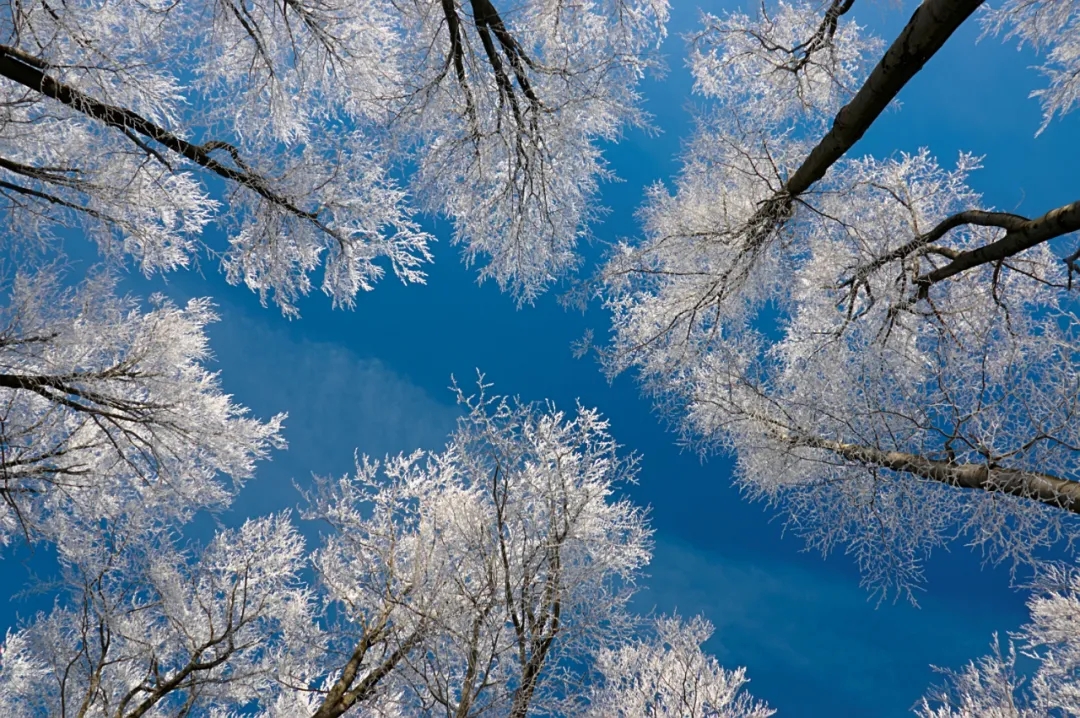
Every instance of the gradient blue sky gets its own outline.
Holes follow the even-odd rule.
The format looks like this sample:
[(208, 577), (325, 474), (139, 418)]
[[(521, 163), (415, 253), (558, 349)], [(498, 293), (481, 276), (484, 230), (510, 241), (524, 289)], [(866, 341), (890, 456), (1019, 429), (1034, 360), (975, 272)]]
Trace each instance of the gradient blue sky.
[[(569, 346), (591, 328), (603, 339), (608, 323), (599, 307), (584, 313), (563, 311), (552, 293), (520, 311), (492, 285), (476, 286), (473, 273), (459, 264), (445, 222), (427, 223), (440, 239), (427, 286), (405, 287), (390, 279), (359, 300), (355, 312), (333, 311), (322, 295), (301, 302), (302, 319), (289, 322), (243, 289), (227, 286), (214, 267), (148, 281), (133, 275), (126, 285), (140, 296), (161, 289), (178, 299), (211, 294), (218, 302), (224, 320), (210, 330), (224, 387), (261, 417), (286, 410), (289, 449), (262, 466), (224, 520), (235, 524), (247, 516), (298, 505), (293, 481), (304, 482), (310, 475), (349, 472), (354, 449), (373, 455), (441, 445), (457, 414), (449, 386), (451, 374), (468, 383), (480, 367), (498, 391), (531, 400), (548, 398), (569, 409), (577, 398), (609, 415), (616, 439), (644, 457), (639, 484), (628, 489), (635, 500), (651, 507), (656, 536), (655, 558), (638, 607), (691, 614), (702, 611), (718, 628), (708, 646), (726, 666), (747, 665), (753, 693), (789, 717), (905, 715), (935, 678), (929, 664), (955, 667), (985, 651), (993, 632), (1015, 630), (1025, 619), (1024, 594), (1010, 589), (1007, 570), (981, 568), (979, 557), (961, 546), (935, 556), (928, 566), (928, 586), (918, 608), (905, 603), (878, 605), (863, 589), (850, 558), (803, 553), (798, 539), (782, 536), (782, 516), (763, 506), (744, 502), (730, 486), (731, 463), (725, 457), (700, 458), (679, 448), (628, 375), (608, 384), (592, 359), (574, 359)], [(928, 146), (948, 165), (961, 149), (985, 155), (985, 168), (971, 179), (995, 207), (1034, 215), (1073, 200), (1080, 157), (1080, 116), (1056, 122), (1037, 139), (1040, 109), (1026, 94), (1039, 83), (1031, 56), (990, 37), (978, 43), (975, 24), (962, 29), (901, 95), (902, 108), (889, 111), (854, 150), (881, 156)], [(646, 185), (676, 173), (680, 139), (687, 137), (690, 78), (683, 65), (681, 34), (694, 28), (698, 11), (693, 3), (676, 5), (666, 52), (671, 70), (665, 78), (646, 82), (647, 105), (662, 133), (657, 138), (633, 131), (607, 154), (622, 182), (605, 186), (602, 199), (612, 212), (595, 232), (603, 242), (637, 233), (634, 214)], [(911, 1), (858, 3), (855, 16), (890, 40), (910, 15)], [(41, 595), (0, 603), (0, 622), (8, 626), (42, 605)], [(0, 578), (10, 594), (26, 579), (18, 554), (0, 562)], [(585, 248), (591, 262), (603, 254), (601, 245)], [(39, 552), (32, 563), (40, 571), (48, 552)], [(712, 13), (735, 4), (701, 5)]]

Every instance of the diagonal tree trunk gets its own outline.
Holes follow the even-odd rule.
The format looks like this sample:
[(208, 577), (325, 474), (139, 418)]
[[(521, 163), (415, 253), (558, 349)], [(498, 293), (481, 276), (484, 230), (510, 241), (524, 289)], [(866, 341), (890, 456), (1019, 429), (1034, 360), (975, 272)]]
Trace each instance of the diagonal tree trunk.
[[(154, 123), (132, 110), (95, 99), (77, 88), (58, 80), (49, 74), (50, 65), (43, 60), (10, 46), (0, 44), (0, 76), (57, 101), (90, 118), (121, 131), (148, 153), (160, 159), (160, 155), (135, 135), (144, 137), (227, 180), (243, 185), (274, 205), (341, 241), (341, 237), (315, 213), (303, 209), (271, 186), (269, 180), (250, 169), (233, 146), (223, 141), (212, 141), (199, 145), (188, 141), (176, 134)], [(213, 158), (213, 152), (221, 149), (231, 156), (237, 167), (231, 167)]]
[(902, 89), (946, 42), (960, 25), (982, 4), (984, 0), (926, 0), (916, 10), (905, 27), (889, 48), (851, 101), (839, 111), (830, 130), (825, 134), (777, 194), (759, 208), (748, 222), (751, 248), (761, 243), (780, 224), (790, 216), (795, 200), (824, 176), (830, 167), (855, 145)]
[(793, 445), (827, 450), (849, 461), (865, 465), (884, 468), (961, 488), (1001, 493), (1029, 499), (1056, 508), (1080, 514), (1080, 483), (1049, 474), (999, 466), (993, 463), (957, 463), (945, 460), (931, 459), (921, 455), (899, 451), (888, 451), (875, 447), (842, 442), (807, 436), (798, 436), (787, 439)]
[(799, 196), (825, 175), (826, 171), (860, 139), (901, 90), (945, 43), (959, 26), (982, 4), (984, 0), (926, 0), (917, 8), (906, 26), (889, 48), (855, 96), (837, 115), (831, 129), (817, 144), (803, 163), (784, 185), (784, 192), (791, 198)]

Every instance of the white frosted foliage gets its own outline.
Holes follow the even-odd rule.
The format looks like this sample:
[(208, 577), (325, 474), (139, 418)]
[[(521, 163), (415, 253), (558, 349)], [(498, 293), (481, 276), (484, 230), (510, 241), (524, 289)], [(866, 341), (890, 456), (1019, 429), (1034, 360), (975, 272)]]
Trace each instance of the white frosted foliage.
[[(352, 306), (358, 293), (369, 290), (389, 271), (404, 283), (424, 282), (432, 238), (415, 220), (420, 207), (449, 218), (466, 260), (482, 262), (481, 273), (526, 302), (578, 264), (577, 243), (589, 233), (599, 182), (610, 176), (598, 145), (645, 121), (636, 88), (645, 71), (655, 65), (668, 14), (666, 0), (608, 0), (572, 4), (535, 0), (515, 4), (477, 0), (388, 5), (371, 0), (116, 2), (21, 2), (0, 20), (0, 210), (23, 242), (47, 245), (73, 227), (93, 239), (112, 260), (133, 259), (145, 273), (174, 270), (208, 257), (222, 265), (230, 282), (243, 283), (293, 316), (298, 299), (317, 287), (337, 305)], [(226, 244), (212, 238), (219, 228), (227, 235)]]
[(6, 542), (13, 532), (24, 532), (28, 538), (66, 542), (68, 530), (78, 524), (153, 509), (163, 518), (183, 518), (200, 508), (215, 510), (227, 505), (236, 488), (253, 473), (255, 462), (283, 443), (280, 434), (284, 414), (264, 422), (248, 417), (247, 410), (222, 392), (217, 375), (205, 369), (211, 356), (204, 327), (217, 319), (210, 301), (196, 298), (182, 308), (156, 296), (147, 310), (133, 299), (115, 296), (112, 280), (105, 275), (66, 289), (53, 271), (17, 275), (8, 289), (6, 301), (0, 309), (0, 397), (2, 409), (3, 472), (0, 514)]
[[(947, 671), (947, 686), (931, 693), (923, 702), (918, 714), (924, 718), (1047, 718), (1080, 715), (1080, 573), (1074, 568), (1051, 567), (1042, 576), (1039, 589), (1027, 602), (1031, 620), (1012, 636), (1008, 652), (1003, 654), (995, 637), (993, 651), (957, 672)], [(1016, 669), (1017, 649), (1035, 665), (1026, 676)]]
[(83, 546), (78, 560), (65, 566), (71, 592), (71, 603), (37, 615), (27, 626), (7, 634), (0, 670), (0, 709), (11, 718), (66, 714), (76, 709), (81, 715), (166, 716), (189, 711), (192, 704), (203, 710), (239, 706), (267, 695), (274, 685), (281, 656), (291, 648), (302, 651), (312, 630), (309, 596), (297, 577), (303, 565), (303, 543), (285, 515), (249, 521), (238, 529), (220, 532), (197, 556), (177, 548), (168, 533), (139, 522), (113, 526), (109, 536)]
[(1038, 132), (1044, 131), (1054, 117), (1071, 112), (1080, 100), (1080, 4), (1074, 0), (1006, 0), (997, 7), (991, 7), (982, 17), (987, 32), (1004, 34), (1005, 39), (1017, 40), (1020, 45), (1029, 44), (1045, 58), (1038, 68), (1048, 81), (1048, 86), (1031, 92), (1031, 96), (1039, 99), (1044, 111), (1044, 121)]
[(661, 718), (766, 718), (776, 713), (743, 691), (747, 680), (744, 669), (724, 670), (711, 655), (702, 652), (701, 645), (712, 635), (712, 625), (699, 616), (685, 623), (678, 616), (657, 618), (648, 637), (636, 640), (618, 649), (605, 649), (597, 657), (597, 669), (604, 677), (603, 686), (594, 693), (586, 718), (635, 718), (640, 715)]
[[(922, 561), (930, 550), (960, 534), (994, 560), (1035, 563), (1042, 549), (1076, 533), (1078, 524), (1063, 508), (1077, 512), (1080, 378), (1075, 347), (1080, 324), (1070, 292), (1076, 268), (1067, 234), (1080, 225), (1076, 203), (1030, 218), (990, 208), (970, 185), (981, 159), (962, 152), (955, 162), (941, 162), (927, 149), (880, 158), (841, 154), (823, 161), (853, 125), (874, 120), (867, 108), (900, 64), (871, 65), (883, 47), (848, 18), (854, 4), (839, 0), (830, 3), (764, 4), (753, 17), (738, 13), (704, 19), (705, 30), (692, 38), (691, 66), (706, 102), (673, 188), (654, 186), (643, 209), (644, 238), (618, 246), (603, 271), (604, 299), (613, 316), (612, 342), (603, 355), (609, 373), (635, 370), (649, 393), (676, 419), (686, 440), (705, 451), (728, 450), (737, 455), (737, 482), (752, 496), (780, 503), (791, 511), (791, 527), (822, 551), (844, 544), (860, 564), (869, 587), (904, 591), (922, 580)], [(1041, 47), (1066, 48), (1073, 3), (1008, 3), (1000, 21)]]

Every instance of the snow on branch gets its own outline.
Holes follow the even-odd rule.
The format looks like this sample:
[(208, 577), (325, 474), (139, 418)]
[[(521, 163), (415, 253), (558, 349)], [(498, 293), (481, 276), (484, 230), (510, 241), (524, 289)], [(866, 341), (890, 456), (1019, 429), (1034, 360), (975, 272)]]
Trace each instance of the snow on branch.
[(16, 530), (32, 540), (43, 538), (63, 544), (72, 525), (124, 514), (135, 506), (154, 507), (165, 517), (183, 518), (196, 510), (225, 508), (238, 485), (251, 476), (256, 462), (284, 443), (280, 435), (283, 413), (264, 423), (246, 416), (248, 411), (223, 394), (216, 376), (203, 367), (210, 355), (204, 327), (217, 319), (209, 300), (195, 299), (182, 308), (158, 297), (147, 312), (134, 299), (115, 296), (111, 277), (95, 277), (74, 288), (65, 288), (57, 274), (47, 270), (15, 276), (0, 314), (0, 484), (4, 541)]
[(916, 76), (981, 3), (923, 2), (872, 70), (865, 56), (880, 45), (860, 33), (847, 3), (765, 5), (754, 20), (739, 14), (705, 19), (706, 30), (691, 38), (699, 90), (714, 102), (705, 105), (673, 187), (654, 186), (643, 210), (644, 238), (618, 245), (601, 274), (602, 295), (613, 316), (612, 342), (601, 354), (609, 373), (636, 370), (644, 386), (677, 423), (686, 442), (704, 451), (729, 450), (737, 456), (737, 482), (752, 496), (779, 503), (790, 511), (792, 528), (823, 552), (842, 545), (856, 557), (869, 587), (907, 592), (921, 581), (925, 553), (961, 533), (993, 559), (1031, 565), (1045, 547), (1076, 537), (1080, 444), (1074, 407), (1080, 397), (1076, 345), (1080, 325), (1071, 291), (1077, 249), (1066, 238), (1080, 228), (1075, 202), (1029, 217), (988, 208), (969, 183), (981, 160), (963, 152), (952, 167), (943, 166), (927, 149), (880, 158), (850, 156), (850, 150), (910, 79)]

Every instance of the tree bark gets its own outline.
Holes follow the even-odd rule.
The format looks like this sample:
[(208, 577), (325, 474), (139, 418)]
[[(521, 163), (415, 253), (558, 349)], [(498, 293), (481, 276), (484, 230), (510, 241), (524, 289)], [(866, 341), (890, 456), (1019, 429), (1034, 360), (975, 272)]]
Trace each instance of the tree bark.
[(747, 239), (743, 254), (754, 257), (777, 229), (792, 216), (795, 200), (825, 175), (831, 166), (856, 144), (900, 91), (945, 43), (959, 26), (982, 4), (984, 0), (924, 0), (851, 101), (839, 111), (830, 129), (820, 140), (807, 157), (777, 192), (760, 206), (746, 223)]
[(406, 656), (419, 642), (422, 634), (418, 631), (411, 635), (399, 646), (378, 666), (371, 671), (354, 686), (353, 684), (364, 657), (371, 644), (367, 639), (361, 641), (344, 670), (342, 675), (334, 685), (312, 718), (338, 718), (355, 705), (364, 701), (372, 695), (380, 683)]
[[(47, 62), (13, 47), (0, 44), (0, 76), (68, 106), (86, 116), (123, 132), (149, 154), (157, 154), (131, 133), (138, 133), (223, 178), (245, 186), (268, 201), (300, 219), (310, 222), (322, 231), (336, 238), (337, 234), (314, 213), (302, 209), (289, 199), (271, 188), (266, 178), (249, 170), (234, 147), (226, 142), (214, 141), (199, 145), (187, 141), (166, 129), (157, 125), (131, 110), (98, 100), (72, 86), (57, 80), (47, 73), (51, 66)], [(231, 155), (239, 169), (222, 164), (211, 155), (214, 150), (225, 150)]]
[(1025, 221), (1016, 226), (1007, 228), (1007, 232), (1002, 238), (989, 244), (960, 254), (949, 263), (919, 277), (914, 281), (923, 296), (931, 285), (953, 276), (973, 267), (1006, 259), (1037, 245), (1063, 235), (1080, 230), (1080, 200), (1053, 210), (1038, 218)]
[(888, 451), (873, 447), (809, 437), (795, 437), (790, 440), (795, 445), (827, 450), (850, 461), (913, 475), (955, 487), (1001, 493), (1029, 499), (1053, 507), (1080, 514), (1080, 483), (1048, 474), (998, 466), (994, 464), (958, 463), (927, 458), (921, 455), (898, 451)]
[(831, 129), (818, 143), (807, 158), (785, 184), (783, 191), (792, 199), (803, 193), (824, 176), (828, 169), (856, 143), (907, 83), (944, 44), (958, 27), (982, 4), (983, 0), (925, 0), (915, 11), (907, 25), (889, 48), (855, 96), (837, 115)]

